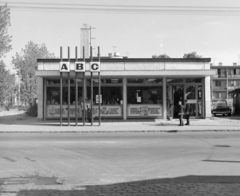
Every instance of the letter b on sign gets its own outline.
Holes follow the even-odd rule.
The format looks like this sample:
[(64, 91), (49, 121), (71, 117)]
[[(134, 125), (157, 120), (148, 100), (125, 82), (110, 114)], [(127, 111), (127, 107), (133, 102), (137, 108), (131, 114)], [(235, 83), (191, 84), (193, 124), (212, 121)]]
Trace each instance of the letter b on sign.
[(85, 62), (75, 62), (75, 71), (78, 72), (85, 72)]
[(101, 69), (100, 62), (90, 62), (90, 71), (93, 72), (100, 72)]

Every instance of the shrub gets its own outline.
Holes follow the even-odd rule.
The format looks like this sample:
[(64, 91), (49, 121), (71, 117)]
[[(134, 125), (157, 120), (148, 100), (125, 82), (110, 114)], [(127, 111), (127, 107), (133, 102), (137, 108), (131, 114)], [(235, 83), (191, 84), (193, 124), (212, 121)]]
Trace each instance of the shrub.
[(37, 110), (38, 106), (37, 108), (38, 105), (36, 104), (34, 104), (28, 108), (26, 112), (26, 113), (28, 116), (37, 117)]

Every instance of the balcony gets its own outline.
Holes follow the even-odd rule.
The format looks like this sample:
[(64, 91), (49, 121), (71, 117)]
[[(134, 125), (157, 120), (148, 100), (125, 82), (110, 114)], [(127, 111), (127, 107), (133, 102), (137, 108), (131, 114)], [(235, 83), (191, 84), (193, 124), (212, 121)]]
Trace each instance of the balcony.
[(226, 87), (220, 86), (213, 86), (213, 90), (219, 90), (226, 91), (228, 89)]
[(230, 74), (232, 75), (228, 75), (228, 78), (240, 78), (240, 75), (234, 75)]
[(226, 78), (227, 77), (226, 74), (222, 74), (217, 76), (219, 77), (217, 78)]

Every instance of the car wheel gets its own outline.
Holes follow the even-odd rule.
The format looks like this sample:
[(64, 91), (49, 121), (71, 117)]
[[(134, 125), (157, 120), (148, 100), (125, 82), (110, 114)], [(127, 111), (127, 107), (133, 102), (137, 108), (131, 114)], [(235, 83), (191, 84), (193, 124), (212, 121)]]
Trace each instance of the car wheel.
[(213, 115), (216, 117), (216, 114)]
[(231, 113), (229, 113), (228, 116), (231, 116)]

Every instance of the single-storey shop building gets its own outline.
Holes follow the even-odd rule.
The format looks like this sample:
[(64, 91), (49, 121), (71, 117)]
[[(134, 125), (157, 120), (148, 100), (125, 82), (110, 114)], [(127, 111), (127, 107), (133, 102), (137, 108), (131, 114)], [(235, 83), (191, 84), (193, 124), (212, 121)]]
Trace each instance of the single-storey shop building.
[[(101, 58), (101, 68), (100, 73), (101, 93), (100, 97), (101, 109), (101, 118), (117, 118), (125, 120), (135, 118), (158, 118), (166, 119), (170, 117), (174, 118), (178, 118), (178, 102), (187, 99), (191, 106), (190, 114), (191, 118), (207, 118), (211, 116), (210, 76), (215, 75), (215, 70), (210, 70), (210, 58), (189, 59), (179, 58)], [(38, 117), (45, 120), (52, 119), (60, 119), (60, 59), (38, 59), (38, 67), (36, 73), (38, 78), (37, 82), (38, 102)], [(62, 93), (62, 118), (68, 118), (68, 101), (70, 98), (70, 117), (74, 119), (76, 115), (75, 108), (77, 101), (78, 109), (77, 114), (79, 119), (82, 119), (83, 99), (88, 100), (91, 96), (91, 86), (90, 59), (85, 60), (86, 71), (81, 73), (75, 71), (75, 59), (65, 59), (62, 61), (70, 61), (70, 74), (63, 72)], [(93, 117), (98, 118), (99, 107), (98, 104), (98, 88), (99, 82), (98, 73), (93, 72)], [(68, 91), (68, 80), (70, 80), (70, 94)], [(77, 86), (78, 90), (76, 92), (76, 80), (78, 85)], [(98, 61), (94, 57), (92, 61)], [(85, 83), (82, 79), (85, 78)]]

